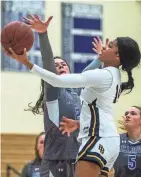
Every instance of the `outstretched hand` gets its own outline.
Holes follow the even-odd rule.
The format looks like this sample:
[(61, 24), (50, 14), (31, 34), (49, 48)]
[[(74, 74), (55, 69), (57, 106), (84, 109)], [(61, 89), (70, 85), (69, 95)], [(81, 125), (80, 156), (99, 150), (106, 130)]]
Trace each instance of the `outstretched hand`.
[(12, 58), (16, 60), (22, 64), (23, 64), (30, 69), (32, 69), (33, 65), (28, 59), (27, 54), (26, 48), (24, 48), (24, 51), (22, 55), (19, 55), (14, 52), (12, 48), (9, 48), (9, 51), (8, 51), (3, 48), (2, 48), (5, 54)]
[(79, 128), (79, 124), (77, 120), (67, 119), (69, 118), (64, 117), (62, 118), (63, 122), (60, 122), (60, 126), (59, 130), (62, 131), (63, 136), (66, 132), (68, 136), (70, 136), (70, 132), (71, 133), (78, 129)]
[(26, 22), (28, 22), (32, 29), (33, 29), (37, 32), (42, 33), (46, 32), (50, 22), (52, 20), (53, 16), (50, 16), (47, 21), (42, 21), (38, 15), (34, 15), (34, 16), (30, 14), (30, 16), (29, 14), (30, 18), (23, 17)]
[(105, 47), (103, 44), (100, 38), (98, 36), (97, 38), (93, 38), (93, 43), (92, 41), (93, 48), (91, 49), (99, 55), (100, 53), (101, 55), (102, 50), (104, 50), (108, 47), (109, 41), (108, 37), (106, 40)]

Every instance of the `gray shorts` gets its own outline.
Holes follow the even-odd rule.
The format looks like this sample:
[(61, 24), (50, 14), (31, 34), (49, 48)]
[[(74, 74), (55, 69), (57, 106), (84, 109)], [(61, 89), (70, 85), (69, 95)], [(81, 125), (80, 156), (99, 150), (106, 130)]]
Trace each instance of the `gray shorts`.
[(49, 160), (43, 159), (42, 161), (40, 175), (42, 177), (74, 177), (75, 167), (75, 160)]

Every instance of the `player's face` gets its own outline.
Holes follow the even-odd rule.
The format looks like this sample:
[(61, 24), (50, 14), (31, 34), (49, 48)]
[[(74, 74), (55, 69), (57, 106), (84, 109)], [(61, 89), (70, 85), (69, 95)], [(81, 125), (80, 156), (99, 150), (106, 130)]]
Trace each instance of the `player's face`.
[(66, 74), (70, 73), (70, 70), (66, 62), (63, 60), (59, 58), (56, 58), (55, 60), (55, 64), (56, 70), (58, 75)]
[(104, 64), (108, 65), (113, 66), (116, 64), (117, 66), (120, 65), (120, 61), (119, 56), (117, 44), (116, 40), (109, 42), (108, 47), (105, 49), (104, 47), (100, 55), (99, 56), (99, 61), (100, 59), (103, 63), (104, 61)]
[(128, 109), (129, 110), (125, 112), (124, 122), (125, 128), (136, 128), (141, 127), (141, 111), (138, 109), (134, 107), (132, 107)]
[(38, 140), (37, 149), (41, 158), (42, 158), (44, 150), (44, 145), (45, 135), (44, 134), (40, 136)]

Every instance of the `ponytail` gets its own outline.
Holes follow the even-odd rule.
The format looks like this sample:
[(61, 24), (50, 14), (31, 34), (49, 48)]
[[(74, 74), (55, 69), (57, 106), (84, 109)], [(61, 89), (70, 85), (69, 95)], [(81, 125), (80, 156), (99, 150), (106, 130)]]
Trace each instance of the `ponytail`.
[(139, 46), (135, 40), (129, 37), (118, 37), (117, 40), (118, 51), (121, 65), (122, 66), (122, 70), (127, 72), (128, 76), (128, 82), (125, 82), (121, 84), (121, 92), (125, 90), (129, 90), (128, 94), (129, 93), (131, 92), (134, 86), (134, 80), (132, 76), (132, 72), (131, 71), (136, 67), (137, 67), (140, 62), (141, 55), (140, 51)]
[(132, 72), (130, 71), (127, 72), (128, 76), (128, 82), (123, 82), (121, 85), (121, 92), (126, 91), (124, 90), (129, 90), (128, 94), (129, 93), (132, 91), (132, 90), (134, 86), (134, 80), (132, 76)]

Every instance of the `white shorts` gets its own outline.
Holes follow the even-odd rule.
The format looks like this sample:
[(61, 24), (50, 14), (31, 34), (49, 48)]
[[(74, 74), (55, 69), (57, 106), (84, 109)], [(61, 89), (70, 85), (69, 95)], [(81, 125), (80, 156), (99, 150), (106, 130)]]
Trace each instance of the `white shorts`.
[(94, 136), (96, 137), (90, 137), (82, 138), (82, 143), (79, 149), (79, 151), (78, 155), (77, 160), (83, 160), (91, 162), (96, 164), (100, 166), (101, 170), (101, 175), (108, 176), (109, 169), (110, 170), (113, 166), (113, 165), (117, 158), (119, 154), (120, 148), (120, 137), (116, 136), (118, 137), (98, 137)]

